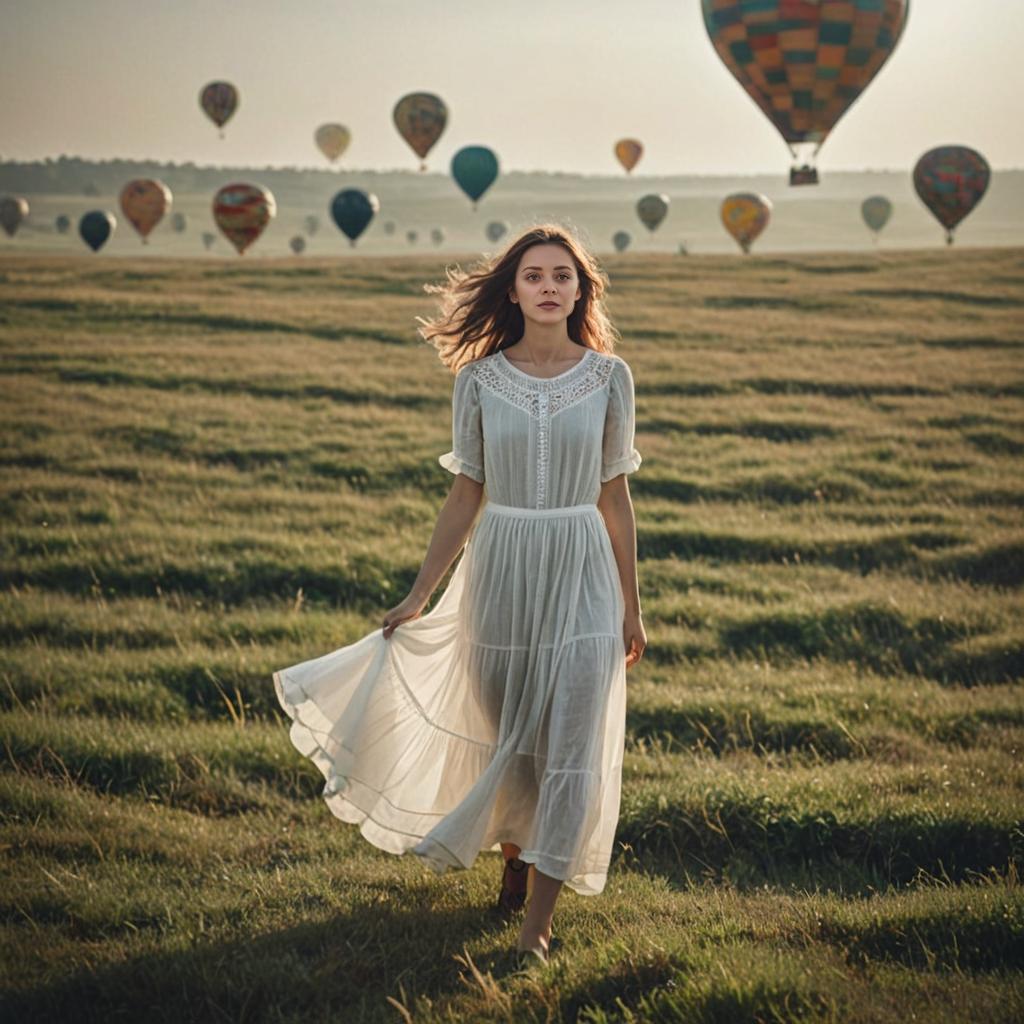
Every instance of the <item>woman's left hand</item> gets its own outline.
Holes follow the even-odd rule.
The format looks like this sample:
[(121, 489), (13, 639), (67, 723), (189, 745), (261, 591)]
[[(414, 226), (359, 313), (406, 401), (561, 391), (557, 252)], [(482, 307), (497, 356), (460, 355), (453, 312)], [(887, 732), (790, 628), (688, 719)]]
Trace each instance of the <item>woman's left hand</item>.
[(627, 614), (624, 623), (624, 639), (626, 658), (626, 668), (629, 669), (641, 659), (647, 645), (647, 639), (640, 613)]

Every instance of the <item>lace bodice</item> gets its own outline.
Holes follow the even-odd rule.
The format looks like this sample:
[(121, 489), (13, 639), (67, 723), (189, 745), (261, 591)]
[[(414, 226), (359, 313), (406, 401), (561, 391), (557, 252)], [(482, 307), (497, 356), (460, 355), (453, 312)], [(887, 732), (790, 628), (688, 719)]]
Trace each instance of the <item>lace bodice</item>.
[(634, 446), (634, 388), (629, 366), (620, 358), (588, 349), (574, 367), (552, 378), (536, 378), (518, 369), (500, 351), (463, 367), (457, 375), (453, 393), (453, 449), (438, 460), (446, 468), (486, 484), (490, 499), (501, 504), (535, 508), (551, 508), (597, 501), (602, 481), (638, 468), (642, 459)]

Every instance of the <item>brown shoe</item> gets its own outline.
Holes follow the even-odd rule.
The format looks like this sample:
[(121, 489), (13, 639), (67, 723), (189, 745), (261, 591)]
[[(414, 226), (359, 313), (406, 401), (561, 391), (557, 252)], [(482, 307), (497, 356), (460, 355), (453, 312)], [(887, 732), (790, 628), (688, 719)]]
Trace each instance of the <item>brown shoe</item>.
[(524, 907), (527, 893), (527, 873), (529, 864), (516, 858), (510, 858), (506, 860), (502, 878), (502, 885), (497, 902), (497, 909), (504, 920), (509, 921)]

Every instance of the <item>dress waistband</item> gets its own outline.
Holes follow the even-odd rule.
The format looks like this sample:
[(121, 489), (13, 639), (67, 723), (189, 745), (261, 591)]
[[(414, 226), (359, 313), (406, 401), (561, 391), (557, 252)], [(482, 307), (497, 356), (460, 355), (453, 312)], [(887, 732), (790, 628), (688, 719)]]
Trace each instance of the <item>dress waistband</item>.
[(547, 518), (585, 515), (597, 512), (597, 506), (594, 502), (570, 506), (538, 509), (524, 507), (508, 506), (488, 501), (484, 507), (484, 511), (500, 515), (524, 518)]

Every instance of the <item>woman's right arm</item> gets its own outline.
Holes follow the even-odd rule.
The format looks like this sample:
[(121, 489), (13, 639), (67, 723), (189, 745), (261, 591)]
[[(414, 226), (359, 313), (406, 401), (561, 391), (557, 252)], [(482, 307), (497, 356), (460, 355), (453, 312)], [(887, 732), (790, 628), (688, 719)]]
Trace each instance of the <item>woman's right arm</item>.
[(398, 605), (387, 612), (384, 618), (383, 636), (387, 639), (401, 622), (418, 618), (442, 578), (464, 545), (482, 502), (483, 485), (460, 472), (455, 478), (447, 499), (441, 509), (421, 568), (408, 596)]

